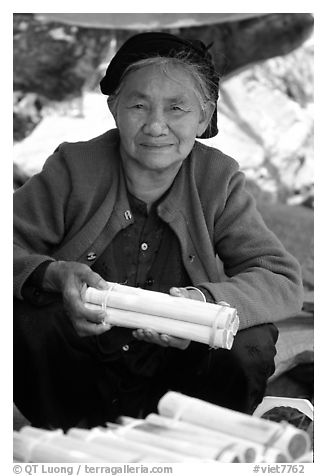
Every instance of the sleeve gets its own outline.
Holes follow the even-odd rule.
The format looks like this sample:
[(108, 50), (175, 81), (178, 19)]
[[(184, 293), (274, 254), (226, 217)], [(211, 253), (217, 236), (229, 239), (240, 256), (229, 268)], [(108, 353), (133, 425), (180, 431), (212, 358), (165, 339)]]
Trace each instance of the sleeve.
[(212, 294), (205, 287), (201, 286), (197, 286), (198, 289), (204, 294), (206, 301), (207, 302), (212, 303), (216, 303), (216, 302)]
[(282, 244), (274, 234), (268, 229), (256, 208), (254, 198), (245, 190), (245, 178), (242, 172), (237, 171), (231, 178), (228, 185), (225, 204), (222, 213), (216, 218), (214, 232), (215, 251), (223, 264), (225, 276), (221, 283), (201, 283), (202, 287), (207, 289), (214, 297), (216, 302), (225, 301), (238, 310), (241, 329), (264, 323), (277, 321), (295, 314), (301, 309), (303, 300), (303, 291), (300, 265), (294, 257), (286, 251)]
[(26, 300), (37, 306), (41, 306), (53, 301), (54, 299), (54, 293), (49, 293), (44, 291), (42, 287), (44, 275), (47, 268), (52, 261), (48, 260), (43, 262), (32, 272), (24, 283), (21, 289), (21, 294), (24, 300)]
[(69, 171), (59, 147), (46, 162), (41, 172), (35, 175), (14, 193), (13, 204), (13, 232), (14, 240), (13, 289), (15, 297), (22, 299), (22, 288), (25, 282), (34, 270), (45, 261), (53, 261), (52, 252), (63, 240), (65, 233), (65, 209), (71, 190), (71, 183)]

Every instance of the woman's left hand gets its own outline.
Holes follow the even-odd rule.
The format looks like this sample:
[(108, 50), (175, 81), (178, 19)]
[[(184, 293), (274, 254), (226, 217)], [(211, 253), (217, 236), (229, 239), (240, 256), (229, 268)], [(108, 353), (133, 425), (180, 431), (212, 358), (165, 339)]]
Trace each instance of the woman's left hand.
[[(138, 340), (142, 340), (149, 343), (154, 343), (161, 346), (166, 347), (174, 347), (179, 349), (184, 350), (189, 346), (191, 341), (186, 339), (182, 339), (165, 334), (160, 334), (152, 329), (138, 329), (133, 331), (133, 336)], [(197, 290), (191, 289), (173, 287), (170, 290), (170, 295), (177, 297), (181, 297), (185, 298), (198, 300), (202, 300), (201, 295)]]

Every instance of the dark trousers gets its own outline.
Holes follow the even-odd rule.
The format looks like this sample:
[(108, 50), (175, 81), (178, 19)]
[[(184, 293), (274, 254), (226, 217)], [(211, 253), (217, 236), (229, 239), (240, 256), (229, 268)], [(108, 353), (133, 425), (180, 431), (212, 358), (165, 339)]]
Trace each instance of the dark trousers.
[[(99, 351), (98, 340), (94, 337), (81, 338), (76, 333), (60, 302), (41, 307), (14, 299), (14, 400), (17, 407), (33, 425), (48, 428), (91, 427), (113, 421), (120, 415), (143, 417), (150, 412), (156, 412), (159, 398), (170, 389), (229, 408), (251, 414), (264, 396), (267, 379), (274, 371), (275, 344), (279, 333), (273, 324), (264, 324), (237, 332), (231, 351), (219, 349), (214, 350), (205, 345), (194, 342), (185, 350), (155, 346), (155, 352), (160, 353), (159, 363), (151, 374), (134, 371), (126, 363), (126, 349), (115, 353), (110, 360), (104, 360)], [(136, 342), (138, 346), (150, 344)], [(151, 361), (151, 352), (146, 358)]]

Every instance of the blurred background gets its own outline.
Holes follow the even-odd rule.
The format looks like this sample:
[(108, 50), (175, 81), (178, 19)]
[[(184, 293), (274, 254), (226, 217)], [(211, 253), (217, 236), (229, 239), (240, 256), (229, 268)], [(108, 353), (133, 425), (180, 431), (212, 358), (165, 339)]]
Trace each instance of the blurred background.
[[(13, 52), (14, 57), (14, 189), (18, 188), (32, 175), (41, 169), (46, 159), (61, 142), (87, 140), (115, 126), (107, 108), (106, 97), (100, 93), (99, 82), (110, 60), (122, 43), (135, 33), (152, 30), (162, 30), (188, 38), (200, 39), (207, 45), (212, 43), (211, 51), (218, 71), (222, 74), (220, 96), (218, 104), (218, 136), (202, 142), (218, 148), (236, 159), (247, 176), (248, 187), (256, 197), (258, 206), (267, 224), (277, 235), (287, 248), (301, 263), (306, 294), (301, 320), (296, 320), (294, 328), (287, 327), (286, 340), (279, 340), (280, 365), (272, 382), (274, 394), (313, 397), (313, 220), (314, 197), (313, 180), (313, 91), (314, 19), (311, 13), (252, 14), (242, 13), (67, 13), (43, 14), (15, 13), (14, 18)], [(287, 385), (279, 384), (281, 375), (287, 379)], [(297, 332), (297, 342), (287, 340)]]
[[(211, 50), (217, 69), (222, 75), (218, 114), (219, 135), (205, 143), (221, 149), (238, 160), (248, 179), (254, 182), (255, 193), (264, 196), (268, 201), (313, 206), (313, 16), (309, 14), (231, 14), (225, 13), (163, 14), (118, 14), (49, 13), (45, 14), (14, 14), (14, 137), (15, 187), (27, 176), (39, 171), (45, 160), (61, 141), (85, 140), (102, 133), (114, 125), (107, 108), (105, 97), (100, 93), (98, 84), (111, 58), (126, 39), (139, 32), (150, 30), (163, 30), (189, 38), (199, 38), (207, 45), (212, 43)], [(19, 180), (18, 171), (23, 176)]]

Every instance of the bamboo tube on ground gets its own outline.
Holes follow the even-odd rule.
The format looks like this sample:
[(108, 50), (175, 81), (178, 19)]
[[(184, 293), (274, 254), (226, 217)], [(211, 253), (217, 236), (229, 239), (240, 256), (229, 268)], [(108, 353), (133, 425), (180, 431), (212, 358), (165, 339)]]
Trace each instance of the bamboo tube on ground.
[(314, 457), (313, 450), (307, 452), (299, 458), (293, 461), (296, 463), (313, 463), (314, 461)]
[(39, 442), (48, 444), (56, 448), (61, 448), (71, 452), (78, 451), (90, 456), (92, 458), (97, 458), (103, 461), (115, 463), (116, 462), (138, 462), (138, 454), (127, 449), (119, 449), (121, 450), (101, 446), (81, 441), (66, 435), (60, 430), (47, 430), (26, 426), (21, 429), (20, 434), (34, 439)]
[[(161, 448), (201, 460), (210, 461), (233, 462), (241, 462), (238, 456), (232, 448), (226, 448), (225, 444), (223, 448), (211, 447), (207, 445), (205, 447), (185, 441), (172, 439), (163, 435), (152, 432), (149, 433), (142, 430), (142, 425), (138, 425), (143, 420), (136, 420), (132, 426), (115, 425), (109, 424), (109, 428), (113, 428), (115, 432), (127, 439), (131, 439), (136, 441), (140, 441)], [(133, 426), (136, 422), (138, 426)]]
[[(140, 290), (138, 294), (124, 292), (124, 293), (117, 292), (114, 287), (112, 290), (100, 290), (90, 287), (85, 292), (85, 301), (93, 304), (104, 305), (113, 308), (153, 315), (210, 326), (229, 329), (236, 333), (238, 326), (238, 318), (236, 310), (230, 307), (183, 298), (177, 298), (167, 294), (144, 290)], [(129, 289), (135, 289), (127, 286), (125, 287)]]
[(160, 400), (158, 406), (159, 413), (164, 416), (213, 429), (218, 429), (222, 432), (232, 435), (238, 435), (250, 441), (254, 441), (261, 444), (265, 447), (274, 447), (279, 449), (291, 460), (298, 458), (309, 450), (310, 446), (310, 439), (307, 433), (288, 424), (283, 425), (278, 423), (245, 414), (225, 408), (191, 397), (174, 392), (167, 392)]
[(160, 423), (155, 423), (150, 421), (146, 418), (145, 420), (139, 420), (129, 417), (119, 417), (119, 421), (124, 425), (131, 425), (135, 424), (134, 428), (147, 432), (147, 433), (161, 436), (168, 438), (177, 442), (184, 441), (197, 446), (200, 448), (211, 448), (210, 452), (215, 455), (214, 459), (219, 461), (225, 451), (230, 451), (237, 456), (240, 462), (255, 462), (256, 451), (248, 445), (248, 447), (239, 445), (237, 441), (231, 439), (217, 438), (212, 438), (212, 435), (205, 434), (197, 431), (197, 427), (195, 427), (195, 431), (191, 432), (182, 430), (179, 428), (163, 425)]
[(72, 437), (87, 442), (91, 442), (98, 445), (120, 449), (128, 448), (128, 450), (137, 452), (140, 458), (139, 462), (149, 461), (164, 462), (185, 462), (185, 457), (173, 452), (156, 447), (149, 444), (128, 440), (120, 436), (115, 432), (110, 430), (95, 428), (90, 430), (75, 428), (71, 428), (67, 434)]
[(14, 431), (13, 438), (13, 450), (14, 460), (25, 463), (88, 463), (104, 463), (108, 460), (94, 456), (92, 453), (83, 451), (82, 448), (78, 449), (72, 449), (68, 447), (61, 447), (55, 446), (49, 441), (44, 441), (32, 437), (20, 432)]
[[(160, 333), (165, 333), (179, 338), (188, 339), (206, 344), (216, 348), (224, 348), (230, 350), (232, 346), (234, 338), (232, 331), (224, 329), (213, 329), (208, 326), (180, 321), (173, 319), (163, 318), (156, 316), (118, 309), (110, 308), (106, 308), (107, 317), (105, 322), (111, 325), (129, 328), (150, 328)], [(87, 303), (84, 305), (91, 310), (99, 309), (98, 305)]]
[(216, 441), (223, 441), (227, 443), (234, 443), (242, 462), (250, 463), (253, 462), (280, 463), (290, 461), (281, 450), (274, 448), (264, 448), (264, 446), (256, 442), (240, 438), (239, 436), (223, 433), (218, 430), (214, 430), (182, 421), (169, 418), (157, 414), (151, 413), (144, 420), (167, 428), (178, 429), (186, 435), (201, 435), (209, 440)]
[(239, 457), (241, 462), (248, 463), (254, 462), (256, 458), (256, 450), (253, 444), (249, 442), (240, 442), (235, 438), (214, 432), (205, 431), (201, 431), (198, 426), (185, 424), (183, 425), (184, 422), (176, 422), (177, 424), (172, 420), (167, 418), (163, 419), (158, 415), (151, 414), (146, 417), (145, 421), (158, 426), (165, 430), (167, 435), (171, 435), (171, 437), (185, 439), (189, 441), (201, 444), (220, 447), (223, 445), (232, 445), (233, 449)]

